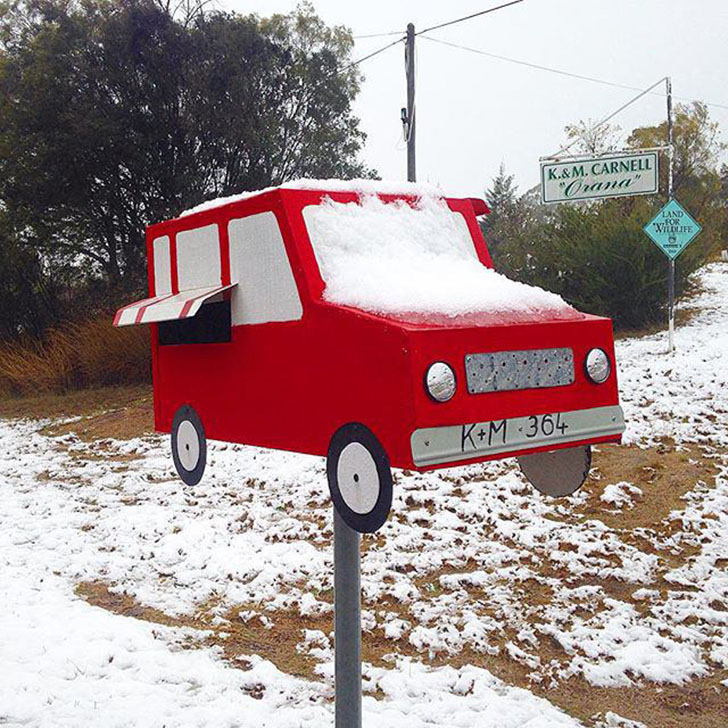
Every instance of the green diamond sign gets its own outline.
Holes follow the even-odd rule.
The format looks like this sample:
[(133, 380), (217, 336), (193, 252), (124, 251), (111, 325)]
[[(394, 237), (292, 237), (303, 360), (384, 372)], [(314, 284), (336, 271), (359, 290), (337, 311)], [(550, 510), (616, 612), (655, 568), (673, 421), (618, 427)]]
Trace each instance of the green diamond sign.
[(665, 254), (672, 260), (676, 259), (688, 244), (695, 238), (702, 228), (691, 216), (675, 199), (671, 199), (643, 229), (646, 233)]

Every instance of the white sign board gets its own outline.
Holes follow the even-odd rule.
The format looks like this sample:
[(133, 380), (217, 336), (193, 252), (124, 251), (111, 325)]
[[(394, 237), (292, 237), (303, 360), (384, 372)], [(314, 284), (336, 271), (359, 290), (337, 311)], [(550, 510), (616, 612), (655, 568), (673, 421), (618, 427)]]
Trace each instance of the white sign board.
[(628, 152), (585, 158), (574, 158), (564, 161), (545, 161), (541, 163), (541, 196), (544, 203), (575, 201), (612, 197), (657, 193), (659, 181), (658, 154), (655, 150), (644, 152)]

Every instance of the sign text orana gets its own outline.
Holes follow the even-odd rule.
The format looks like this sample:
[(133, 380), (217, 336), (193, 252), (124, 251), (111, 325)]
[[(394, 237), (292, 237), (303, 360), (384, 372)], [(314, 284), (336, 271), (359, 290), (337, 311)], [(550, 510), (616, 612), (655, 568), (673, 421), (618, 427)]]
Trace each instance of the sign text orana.
[(658, 154), (655, 150), (646, 152), (624, 153), (586, 158), (572, 158), (567, 161), (542, 161), (541, 166), (541, 193), (543, 203), (573, 201), (644, 194), (655, 194), (658, 190), (659, 177), (658, 170)]

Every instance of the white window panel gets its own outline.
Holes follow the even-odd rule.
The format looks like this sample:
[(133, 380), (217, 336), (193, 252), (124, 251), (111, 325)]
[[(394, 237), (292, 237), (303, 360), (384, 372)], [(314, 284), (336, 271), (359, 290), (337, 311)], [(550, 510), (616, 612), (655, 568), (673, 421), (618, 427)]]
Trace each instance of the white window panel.
[(217, 224), (203, 227), (178, 233), (176, 237), (177, 255), (178, 287), (180, 291), (192, 288), (198, 288), (217, 285), (221, 284), (221, 265), (218, 229)]
[(299, 320), (302, 316), (302, 306), (284, 243), (276, 217), (271, 211), (229, 221), (231, 283), (239, 283), (232, 291), (231, 312), (233, 325), (262, 323), (276, 321)]
[(171, 293), (172, 289), (171, 282), (171, 269), (170, 240), (169, 236), (164, 235), (153, 240), (153, 252), (154, 272), (155, 294), (158, 296)]

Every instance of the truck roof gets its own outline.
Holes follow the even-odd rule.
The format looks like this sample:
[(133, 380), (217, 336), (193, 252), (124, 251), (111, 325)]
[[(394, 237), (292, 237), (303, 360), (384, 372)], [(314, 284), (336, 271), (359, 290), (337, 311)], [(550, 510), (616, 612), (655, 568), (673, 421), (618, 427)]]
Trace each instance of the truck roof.
[(217, 208), (229, 204), (246, 200), (270, 192), (280, 190), (303, 190), (323, 192), (346, 192), (360, 194), (371, 194), (416, 197), (445, 197), (441, 189), (431, 184), (365, 179), (344, 180), (334, 179), (316, 179), (302, 178), (271, 187), (258, 190), (245, 192), (204, 202), (181, 213), (181, 217)]

